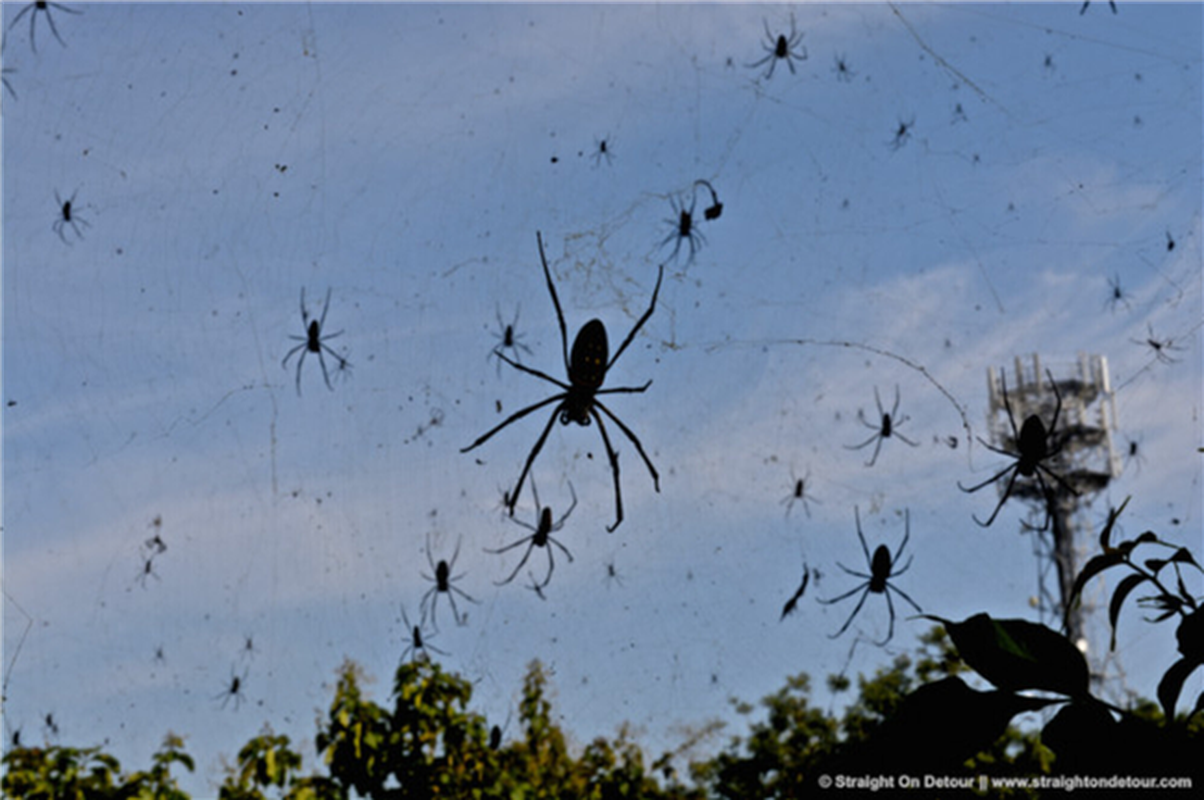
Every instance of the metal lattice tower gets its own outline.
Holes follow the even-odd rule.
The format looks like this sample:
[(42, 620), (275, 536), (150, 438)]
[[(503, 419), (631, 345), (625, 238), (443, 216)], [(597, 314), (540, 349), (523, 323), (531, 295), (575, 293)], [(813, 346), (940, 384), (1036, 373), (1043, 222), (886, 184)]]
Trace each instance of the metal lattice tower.
[[(1003, 374), (988, 368), (988, 428), (993, 446), (1018, 453), (1017, 432), (1029, 415), (1037, 414), (1049, 431), (1061, 396), (1061, 407), (1049, 444), (1052, 449), (1061, 451), (1043, 463), (1079, 492), (1077, 496), (1046, 476), (1045, 485), (1050, 494), (1046, 498), (1037, 479), (1017, 475), (1011, 496), (1033, 503), (1032, 516), (1044, 522), (1047, 514), (1053, 525), (1044, 532), (1035, 524), (1026, 524), (1036, 537), (1034, 546), (1039, 560), (1040, 605), (1044, 614), (1067, 620), (1069, 638), (1086, 652), (1087, 644), (1083, 621), (1083, 605), (1066, 612), (1066, 603), (1079, 567), (1076, 544), (1092, 532), (1090, 522), (1082, 519), (1081, 510), (1121, 472), (1121, 456), (1112, 442), (1117, 425), (1114, 393), (1111, 389), (1106, 357), (1080, 354), (1077, 363), (1065, 369), (1051, 370), (1057, 395), (1036, 353), (1027, 366), (1017, 356), (1012, 373), (1006, 380), (1006, 398), (1015, 422), (1012, 426), (1004, 400)], [(1056, 573), (1058, 594), (1055, 600), (1043, 579), (1051, 570)], [(1008, 482), (997, 481), (997, 490), (1001, 495)]]

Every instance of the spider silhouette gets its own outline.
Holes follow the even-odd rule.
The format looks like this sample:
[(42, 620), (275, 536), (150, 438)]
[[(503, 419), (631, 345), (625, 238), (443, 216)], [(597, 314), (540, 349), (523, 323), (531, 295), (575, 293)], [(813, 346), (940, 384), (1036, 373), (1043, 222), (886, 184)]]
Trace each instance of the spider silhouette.
[(801, 583), (792, 596), (783, 607), (779, 621), (782, 621), (796, 609), (797, 602), (801, 599), (808, 585), (810, 577), (810, 572), (805, 562), (804, 564)]
[(409, 656), (413, 655), (412, 662), (417, 662), (420, 656), (425, 660), (430, 661), (429, 650), (444, 656), (450, 655), (429, 642), (437, 632), (433, 631), (427, 634), (423, 634), (421, 625), (413, 625), (409, 620), (403, 604), (401, 610), (403, 619), (409, 639), (409, 643), (401, 654), (401, 661), (406, 661)]
[(856, 73), (849, 67), (845, 54), (838, 54), (834, 56), (834, 65), (832, 70), (836, 75), (838, 80), (845, 82), (851, 82)]
[(551, 533), (560, 531), (568, 517), (576, 507), (577, 499), (571, 483), (569, 489), (572, 496), (572, 503), (560, 518), (553, 523), (552, 508), (540, 505), (533, 476), (531, 480), (532, 492), (536, 506), (537, 522), (535, 526), (522, 520), (511, 517), (513, 521), (532, 532), (530, 535), (497, 549), (486, 549), (486, 553), (501, 554), (529, 542), (523, 557), (506, 579), (494, 584), (500, 586), (510, 583), (527, 561), (534, 548), (541, 547), (546, 549), (549, 561), (548, 571), (544, 581), (538, 585), (542, 589), (548, 585), (554, 568), (553, 551), (551, 545), (558, 547), (572, 563), (573, 557), (564, 545), (552, 537)]
[(605, 565), (606, 571), (604, 581), (609, 590), (612, 583), (617, 583), (621, 588), (623, 585), (622, 577), (618, 571), (615, 561), (613, 558)]
[(1141, 467), (1145, 463), (1146, 459), (1144, 455), (1140, 450), (1140, 446), (1141, 438), (1135, 439), (1128, 439), (1126, 436), (1127, 444), (1125, 455), (1125, 465), (1127, 469), (1129, 464), (1133, 464), (1137, 473), (1140, 473)]
[(604, 159), (608, 165), (613, 165), (613, 154), (611, 151), (611, 141), (609, 137), (599, 139), (595, 139), (595, 146), (592, 154), (592, 158), (595, 167), (599, 167)]
[(1156, 338), (1152, 329), (1152, 324), (1147, 323), (1148, 336), (1145, 340), (1135, 339), (1129, 341), (1139, 345), (1148, 346), (1155, 356), (1156, 360), (1168, 365), (1178, 363), (1178, 359), (1171, 356), (1170, 352), (1182, 352), (1184, 348), (1175, 344), (1172, 338), (1160, 339)]
[(897, 151), (906, 144), (910, 138), (912, 129), (915, 123), (914, 117), (908, 121), (900, 120), (895, 133), (892, 139), (888, 144), (892, 151)]
[(901, 568), (895, 569), (909, 538), (909, 511), (905, 511), (905, 536), (893, 556), (886, 545), (879, 545), (871, 556), (860, 525), (859, 510), (855, 505), (855, 516), (858, 535), (870, 574), (852, 570), (837, 561), (838, 566), (846, 573), (866, 580), (855, 588), (834, 598), (828, 599), (819, 598), (819, 602), (826, 604), (835, 604), (862, 590), (862, 595), (855, 608), (839, 631), (829, 637), (835, 639), (845, 632), (862, 607), (869, 593), (883, 594), (886, 598), (890, 619), (887, 637), (876, 644), (883, 646), (892, 639), (895, 620), (895, 611), (890, 592), (895, 592), (910, 604), (918, 613), (923, 613), (921, 608), (902, 590), (890, 584), (889, 580), (902, 575), (911, 566), (912, 556)]
[(670, 196), (672, 216), (663, 220), (671, 229), (660, 243), (661, 248), (673, 240), (674, 245), (667, 261), (676, 259), (683, 242), (688, 243), (689, 255), (686, 260), (687, 265), (692, 262), (698, 249), (706, 242), (705, 237), (698, 228), (694, 217), (697, 195), (692, 192), (688, 208), (683, 197)]
[[(1085, 14), (1090, 4), (1090, 0), (1085, 0), (1080, 9), (1080, 15)], [(1115, 0), (1108, 0), (1110, 8), (1113, 14), (1118, 14)]]
[(32, 52), (37, 53), (35, 36), (36, 22), (39, 13), (44, 14), (54, 36), (63, 47), (67, 46), (58, 32), (51, 14), (51, 8), (67, 13), (78, 15), (84, 12), (47, 0), (37, 0), (26, 5), (13, 19), (9, 26), (10, 31), (24, 15), (32, 11), (30, 18), (30, 39)]
[[(492, 358), (497, 357), (499, 352), (507, 349), (512, 351), (515, 361), (522, 363), (520, 351), (525, 352), (529, 355), (533, 355), (531, 349), (521, 341), (526, 335), (518, 333), (516, 329), (521, 311), (521, 303), (516, 308), (513, 322), (505, 323), (501, 315), (500, 306), (495, 310), (499, 329), (494, 335), (498, 342), (486, 358)], [(501, 371), (501, 359), (496, 363), (499, 376)]]
[(875, 425), (866, 420), (862, 409), (858, 409), (858, 419), (867, 427), (877, 432), (859, 445), (845, 445), (845, 449), (860, 450), (872, 443), (876, 443), (873, 455), (865, 466), (872, 467), (875, 463), (880, 451), (882, 441), (893, 436), (913, 447), (917, 447), (918, 443), (910, 440), (897, 430), (910, 417), (898, 415), (898, 408), (900, 401), (899, 388), (897, 384), (894, 403), (889, 413), (884, 412), (880, 399), (877, 387), (875, 386), (875, 399), (881, 423)]
[(429, 611), (432, 624), (438, 631), (436, 615), (438, 598), (439, 594), (447, 594), (452, 608), (453, 617), (458, 625), (465, 625), (465, 618), (460, 616), (455, 601), (455, 593), (474, 604), (478, 601), (454, 585), (454, 582), (463, 577), (464, 573), (453, 576), (451, 572), (458, 557), (461, 542), (457, 542), (451, 561), (441, 560), (436, 564), (431, 556), (430, 537), (428, 533), (426, 544), (426, 555), (434, 576), (422, 572), (422, 577), (434, 584), (423, 596), (420, 602), (420, 624), (425, 625), (428, 613), (428, 601), (430, 605)]
[(333, 390), (323, 355), (323, 350), (338, 362), (338, 369), (343, 372), (350, 368), (350, 363), (325, 343), (342, 334), (342, 330), (324, 336), (323, 331), (331, 297), (331, 289), (328, 288), (320, 317), (311, 320), (305, 303), (305, 290), (302, 286), (300, 298), (300, 308), (304, 328), (306, 332), (305, 336), (289, 335), (291, 340), (302, 342), (288, 351), (282, 362), (282, 367), (287, 369), (287, 363), (294, 354), (300, 352), (296, 370), (296, 388), (299, 397), (301, 393), (301, 375), (305, 356), (309, 353), (314, 353), (318, 356), (327, 388)]
[(220, 707), (224, 710), (230, 701), (233, 700), (235, 705), (235, 711), (238, 710), (245, 699), (245, 695), (242, 690), (249, 670), (245, 668), (240, 676), (232, 666), (231, 671), (231, 677), (229, 686), (213, 698), (215, 702), (220, 700)]
[(1113, 277), (1108, 279), (1109, 293), (1109, 297), (1106, 304), (1114, 315), (1117, 305), (1123, 305), (1128, 312), (1131, 308), (1127, 293), (1124, 292), (1118, 274)]
[(806, 484), (810, 477), (810, 470), (801, 478), (797, 478), (794, 474), (792, 468), (791, 473), (793, 487), (790, 493), (779, 502), (786, 505), (785, 515), (788, 518), (793, 507), (796, 502), (801, 502), (805, 512), (810, 519), (811, 513), (809, 507), (809, 501), (813, 500), (818, 503), (820, 501), (812, 496), (807, 495)]
[(83, 240), (83, 234), (79, 226), (90, 227), (89, 223), (83, 218), (79, 216), (74, 205), (78, 189), (68, 200), (63, 201), (56, 189), (55, 197), (59, 210), (55, 220), (51, 228), (65, 244), (72, 244), (68, 240), (65, 232), (66, 226), (70, 225), (78, 240)]
[(481, 445), (503, 428), (550, 404), (556, 404), (543, 431), (530, 451), (516, 485), (507, 499), (511, 516), (527, 475), (557, 419), (563, 426), (573, 422), (584, 427), (595, 421), (604, 444), (612, 473), (615, 493), (616, 521), (606, 529), (612, 533), (623, 520), (618, 454), (612, 446), (599, 410), (618, 426), (635, 447), (653, 478), (655, 490), (659, 492), (659, 476), (636, 434), (598, 399), (599, 394), (642, 393), (651, 385), (651, 380), (641, 386), (601, 388), (607, 374), (654, 311), (664, 272), (663, 264), (658, 269), (658, 277), (649, 307), (636, 323), (613, 356), (608, 358), (608, 343), (605, 327), (599, 319), (590, 320), (582, 327), (574, 341), (570, 361), (565, 322), (544, 252), (541, 235), (537, 231), (537, 241), (546, 282), (556, 311), (562, 342), (562, 354), (569, 383), (565, 383), (542, 372), (518, 363), (499, 352), (497, 356), (515, 368), (556, 385), (562, 391), (512, 414), (460, 452), (468, 452)]
[[(1011, 473), (1003, 495), (991, 515), (985, 523), (973, 516), (974, 520), (982, 527), (989, 527), (1010, 495), (1018, 476), (1029, 478), (1035, 477), (1047, 502), (1053, 496), (1043, 476), (1047, 476), (1076, 496), (1080, 493), (1043, 463), (1057, 456), (1062, 450), (1056, 442), (1056, 429), (1061, 407), (1060, 392), (1048, 369), (1046, 373), (1056, 397), (1055, 411), (1048, 430), (1038, 415), (1032, 414), (1026, 418), (1021, 428), (1017, 429), (1006, 386), (1006, 376), (1002, 376), (1002, 391), (1005, 408), (1013, 434), (1011, 449), (997, 447), (978, 437), (983, 445), (994, 452), (1014, 458), (1014, 462), (984, 481), (971, 487), (965, 487), (958, 481), (959, 488), (968, 493), (973, 493)], [(1039, 530), (1046, 530), (1050, 522), (1048, 505), (1045, 522)]]
[(144, 558), (143, 566), (139, 571), (135, 579), (143, 589), (147, 588), (148, 580), (153, 577), (157, 582), (161, 580), (160, 576), (153, 570), (153, 564), (154, 556)]
[(805, 46), (798, 52), (804, 34), (797, 32), (793, 13), (791, 19), (790, 35), (781, 34), (775, 37), (769, 29), (767, 20), (763, 19), (766, 37), (766, 42), (762, 42), (763, 50), (768, 54), (761, 59), (747, 66), (754, 69), (768, 63), (769, 65), (763, 76), (767, 80), (772, 78), (773, 72), (778, 60), (785, 60), (792, 74), (796, 74), (794, 59), (801, 61), (807, 60), (808, 56)]

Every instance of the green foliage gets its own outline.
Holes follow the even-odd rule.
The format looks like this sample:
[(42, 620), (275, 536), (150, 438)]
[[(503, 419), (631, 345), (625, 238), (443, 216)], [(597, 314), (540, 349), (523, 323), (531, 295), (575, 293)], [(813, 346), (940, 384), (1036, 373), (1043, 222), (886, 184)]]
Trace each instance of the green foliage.
[(151, 770), (123, 776), (118, 760), (96, 748), (81, 749), (57, 746), (44, 748), (30, 747), (13, 747), (3, 757), (5, 773), (0, 785), (6, 797), (34, 800), (86, 800), (114, 798), (146, 800), (183, 800), (187, 798), (171, 775), (171, 765), (177, 762), (191, 772), (194, 767), (193, 761), (182, 749), (182, 740), (173, 734), (168, 734), (161, 748), (153, 757)]

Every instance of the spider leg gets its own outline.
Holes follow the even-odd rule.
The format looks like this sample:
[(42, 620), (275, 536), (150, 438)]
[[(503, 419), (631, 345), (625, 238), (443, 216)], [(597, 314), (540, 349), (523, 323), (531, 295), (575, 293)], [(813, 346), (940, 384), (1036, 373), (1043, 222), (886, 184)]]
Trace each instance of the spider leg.
[(1013, 487), (1019, 473), (1017, 468), (1010, 478), (1004, 493), (988, 520), (984, 523), (978, 520), (975, 514), (971, 516), (981, 527), (989, 527), (993, 522), (1003, 505), (1010, 496)]
[(557, 379), (538, 370), (526, 366), (505, 356), (499, 348), (495, 348), (493, 352), (497, 357), (519, 370), (543, 379), (556, 385), (565, 390), (569, 390), (570, 386)]
[(827, 600), (820, 599), (820, 602), (828, 604), (838, 602), (851, 595), (868, 584), (872, 576), (851, 570), (838, 562), (839, 567), (848, 574), (857, 577), (865, 578), (867, 580), (863, 584), (838, 597)]
[(658, 268), (658, 277), (648, 309), (640, 318), (611, 358), (606, 367), (607, 372), (618, 359), (631, 342), (647, 320), (654, 312), (659, 291), (663, 279), (664, 267), (662, 263)]
[[(590, 407), (590, 415), (597, 421), (598, 429), (603, 440), (609, 462), (611, 467), (615, 493), (616, 519), (612, 525), (606, 527), (607, 533), (613, 533), (621, 523), (623, 518), (621, 493), (620, 474), (618, 459), (618, 454), (613, 448), (601, 417), (597, 412), (596, 408)], [(607, 412), (610, 417), (618, 422), (617, 418)], [(599, 402), (594, 404), (606, 410)], [(655, 485), (655, 470), (653, 470)], [(647, 464), (651, 469), (651, 463)], [(640, 451), (643, 456), (642, 447)]]
[(321, 345), (316, 352), (319, 359), (325, 382), (329, 390), (333, 391), (333, 387), (330, 381), (327, 369), (325, 364)]
[(885, 437), (880, 435), (876, 437), (877, 441), (875, 447), (874, 452), (870, 460), (866, 464), (867, 467), (873, 467), (880, 452), (881, 444)]
[[(829, 635), (829, 638), (833, 639), (837, 638), (846, 631), (855, 617), (862, 607), (870, 592), (867, 583), (859, 587), (851, 592), (841, 596), (841, 598), (847, 597), (858, 590), (865, 589), (859, 601), (846, 621), (842, 626), (835, 634)], [(819, 602), (825, 602), (821, 598)], [(834, 600), (826, 602), (836, 602)]]
[(527, 537), (499, 550), (486, 550), (494, 554), (501, 553), (525, 542), (531, 541), (531, 545), (527, 549), (519, 563), (508, 577), (500, 582), (494, 582), (498, 586), (505, 585), (512, 581), (522, 567), (527, 561), (534, 547), (533, 537)]
[[(630, 429), (615, 415), (604, 405), (595, 399), (594, 405), (602, 410), (621, 430), (628, 438), (635, 447), (642, 458), (654, 480), (654, 488), (659, 494), (659, 476), (649, 457), (644, 450), (640, 441)], [(599, 418), (599, 425), (601, 425), (601, 419)]]
[[(491, 554), (502, 554), (525, 543), (533, 541), (534, 536), (523, 537), (523, 538), (497, 549), (482, 548), (484, 551)], [(519, 520), (514, 520), (515, 522), (519, 522)]]
[[(564, 399), (566, 393), (559, 393), (515, 413), (480, 437), (470, 445), (460, 450), (461, 453), (466, 453), (481, 445), (495, 434), (510, 424), (547, 405)], [(517, 497), (517, 491), (510, 498), (510, 506), (513, 510), (513, 504)], [(552, 425), (551, 420), (541, 439), (545, 438)], [(555, 412), (552, 417), (553, 422), (556, 417)]]
[[(923, 613), (923, 611), (915, 601), (899, 588), (888, 585), (888, 589), (892, 590), (901, 596), (919, 613)], [(888, 597), (889, 599), (889, 592)]]
[[(464, 591), (453, 585), (449, 585), (449, 599), (452, 599), (452, 592), (457, 593), (470, 602), (476, 604), (480, 602)], [(454, 601), (453, 599), (453, 610), (455, 610)]]
[[(892, 431), (893, 436), (901, 440), (912, 447), (917, 447), (920, 445), (916, 442), (911, 440), (897, 431), (898, 422), (895, 422), (896, 427)], [(903, 419), (906, 420), (907, 416)]]
[[(561, 550), (571, 563), (574, 560), (572, 555), (568, 549), (561, 543), (549, 537), (548, 541), (561, 549)], [(551, 551), (549, 547), (549, 556), (551, 556)]]
[[(861, 528), (859, 516), (859, 507), (855, 505), (855, 519), (856, 529), (866, 562), (870, 568), (872, 573), (872, 558)], [(852, 571), (837, 562), (846, 572), (856, 575), (860, 574)], [(871, 575), (859, 575), (868, 579)]]
[(557, 315), (558, 323), (562, 341), (562, 355), (567, 375), (569, 372), (569, 363), (566, 326), (561, 306), (551, 277), (544, 250), (541, 233), (537, 230), (537, 242), (541, 258), (542, 265), (548, 288), (554, 304)]
[[(513, 516), (514, 508), (521, 491), (523, 483), (533, 463), (543, 446), (557, 418), (558, 409), (553, 411), (545, 428), (530, 452), (513, 492), (510, 497), (510, 515)], [(533, 408), (519, 413), (525, 414)], [(546, 405), (548, 401), (544, 401), (541, 405)]]
[[(321, 315), (319, 319), (319, 331), (325, 328), (325, 320), (328, 311), (332, 288), (328, 286), (328, 290), (326, 294)], [(329, 337), (321, 337), (325, 339)]]
[[(1013, 463), (981, 483), (971, 487), (966, 487), (961, 485), (960, 481), (957, 482), (959, 489), (967, 493), (972, 493), (981, 489), (987, 485), (996, 481), (1011, 470), (1017, 469), (1018, 463)], [(1005, 455), (1012, 455), (1005, 452), (1002, 453)]]
[(884, 593), (888, 607), (889, 616), (888, 633), (886, 638), (879, 642), (874, 642), (879, 646), (885, 646), (893, 637), (893, 633), (896, 615), (888, 586)]
[(1049, 468), (1039, 462), (1036, 466), (1038, 470), (1038, 476), (1042, 472), (1055, 480), (1062, 487), (1075, 496), (1080, 496), (1080, 492), (1073, 487), (1063, 478), (1055, 473)]
[(296, 376), (295, 380), (296, 388), (299, 398), (301, 395), (301, 376), (303, 363), (306, 353), (306, 349), (303, 349), (299, 358), (296, 371)]
[[(853, 450), (858, 450), (862, 449), (881, 437), (880, 432), (876, 432), (876, 433), (858, 445), (845, 445), (843, 448)], [(874, 427), (877, 431), (877, 426), (869, 426)]]

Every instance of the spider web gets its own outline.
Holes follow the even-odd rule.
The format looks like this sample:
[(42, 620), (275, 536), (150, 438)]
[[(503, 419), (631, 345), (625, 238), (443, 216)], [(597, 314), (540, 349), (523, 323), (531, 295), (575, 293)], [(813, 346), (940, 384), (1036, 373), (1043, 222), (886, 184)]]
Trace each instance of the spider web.
[[(871, 596), (842, 639), (831, 640), (854, 604), (818, 605), (856, 585), (835, 564), (863, 569), (852, 509), (858, 505), (868, 545), (897, 547), (910, 508), (912, 568), (896, 582), (932, 614), (1028, 616), (1034, 568), (1013, 500), (987, 531), (974, 524), (998, 499), (957, 491), (1004, 466), (985, 449), (986, 369), (1038, 351), (1057, 373), (1083, 352), (1108, 356), (1122, 434), (1141, 438), (1145, 466), (1116, 480), (1090, 511), (1133, 494), (1124, 522), (1191, 545), (1199, 540), (1200, 427), (1201, 243), (1198, 7), (1122, 6), (1121, 14), (1078, 15), (1072, 6), (522, 7), (282, 6), (96, 6), (56, 19), (63, 47), (39, 24), (37, 55), (6, 7), (4, 127), (4, 729), (35, 741), (51, 712), (63, 743), (107, 741), (123, 763), (143, 763), (168, 729), (188, 736), (202, 786), (263, 723), (304, 742), (344, 655), (375, 675), (378, 701), (408, 640), (431, 565), (459, 550), (461, 628), (440, 610), (440, 659), (478, 684), (473, 703), (498, 722), (513, 713), (523, 670), (533, 657), (551, 667), (567, 730), (584, 741), (632, 721), (650, 753), (672, 748), (705, 719), (737, 720), (725, 699), (764, 697), (792, 674), (871, 670), (922, 631), (900, 611), (886, 652), (864, 643), (886, 634), (886, 603)], [(615, 533), (613, 477), (596, 427), (555, 426), (531, 473), (557, 519), (575, 490), (580, 502), (557, 536), (569, 550), (540, 596), (522, 588), (545, 564), (538, 551), (510, 585), (496, 587), (522, 555), (485, 553), (526, 534), (499, 512), (553, 406), (513, 424), (467, 455), (458, 451), (505, 417), (560, 390), (490, 359), (502, 317), (523, 339), (522, 363), (564, 380), (560, 335), (540, 266), (535, 231), (541, 232), (570, 337), (595, 316), (605, 323), (612, 352), (648, 306), (660, 263), (667, 270), (654, 313), (604, 383), (649, 389), (602, 398), (640, 439), (661, 476), (660, 494), (629, 440), (607, 421), (620, 463), (625, 519)], [(310, 353), (298, 392), (282, 358), (304, 332), (297, 296), (304, 286), (311, 316), (331, 288), (325, 333), (351, 370), (331, 368), (332, 392)], [(1120, 636), (1130, 681), (1150, 695), (1173, 650), (1163, 633), (1134, 622)], [(810, 58), (763, 78), (764, 30), (788, 31), (792, 14)], [(920, 446), (887, 438), (872, 469), (855, 445), (899, 387), (898, 430)], [(57, 190), (91, 226), (67, 244), (54, 235)], [(673, 200), (690, 208), (704, 241), (674, 249)], [(778, 622), (804, 563), (818, 570), (794, 614)], [(780, 504), (805, 473), (812, 514)], [(1154, 335), (1175, 343), (1170, 365), (1140, 343)], [(241, 709), (218, 695), (246, 671)], [(167, 546), (139, 582), (156, 532)], [(1109, 309), (1110, 279), (1122, 286), (1129, 305)], [(514, 515), (536, 521), (528, 486)]]

